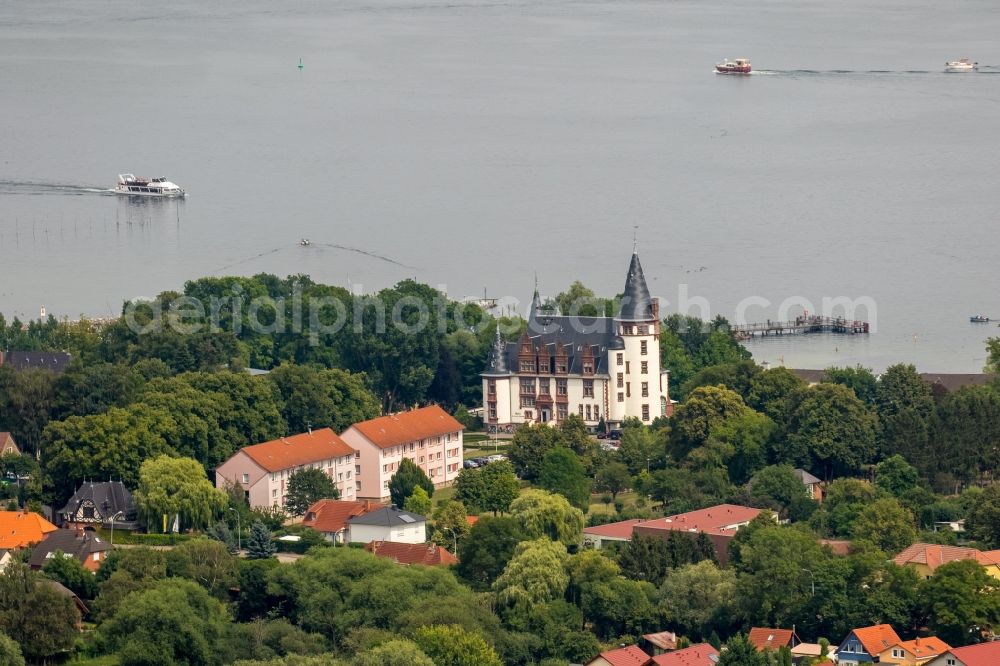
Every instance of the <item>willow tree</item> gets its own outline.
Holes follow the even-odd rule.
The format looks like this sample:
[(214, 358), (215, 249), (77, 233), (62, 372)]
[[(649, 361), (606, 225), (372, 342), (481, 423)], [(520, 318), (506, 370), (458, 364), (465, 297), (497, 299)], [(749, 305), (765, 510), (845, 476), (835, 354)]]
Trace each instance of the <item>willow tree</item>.
[(222, 491), (215, 488), (207, 478), (203, 466), (192, 458), (178, 458), (162, 455), (144, 462), (140, 468), (138, 489), (135, 494), (136, 504), (149, 529), (167, 529), (176, 518), (181, 528), (203, 529), (223, 513), (227, 505), (227, 497)]

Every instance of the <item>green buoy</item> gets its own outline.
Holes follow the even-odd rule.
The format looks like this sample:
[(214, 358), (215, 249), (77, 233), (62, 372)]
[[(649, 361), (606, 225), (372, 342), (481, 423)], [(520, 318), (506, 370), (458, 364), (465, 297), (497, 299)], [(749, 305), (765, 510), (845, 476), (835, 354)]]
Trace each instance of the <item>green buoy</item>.
[(302, 61), (302, 58), (300, 57), (298, 68), (300, 71), (304, 69), (304, 65)]

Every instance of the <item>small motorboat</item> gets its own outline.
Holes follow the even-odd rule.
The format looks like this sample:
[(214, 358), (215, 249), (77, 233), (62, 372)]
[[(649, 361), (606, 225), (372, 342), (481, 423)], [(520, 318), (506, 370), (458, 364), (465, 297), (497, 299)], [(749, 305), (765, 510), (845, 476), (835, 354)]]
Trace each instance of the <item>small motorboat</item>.
[(311, 243), (310, 239), (306, 238), (302, 238), (300, 241), (300, 245), (303, 246), (307, 246), (311, 245)]
[(726, 59), (721, 63), (716, 63), (715, 68), (717, 73), (732, 74), (750, 74), (752, 70), (750, 60), (743, 58), (738, 58), (732, 61)]
[(990, 318), (986, 316), (981, 314), (977, 314), (969, 317), (971, 323), (988, 323), (990, 320)]
[(945, 64), (945, 72), (968, 72), (976, 70), (978, 67), (978, 63), (970, 61), (968, 58), (963, 58), (956, 61), (950, 61)]

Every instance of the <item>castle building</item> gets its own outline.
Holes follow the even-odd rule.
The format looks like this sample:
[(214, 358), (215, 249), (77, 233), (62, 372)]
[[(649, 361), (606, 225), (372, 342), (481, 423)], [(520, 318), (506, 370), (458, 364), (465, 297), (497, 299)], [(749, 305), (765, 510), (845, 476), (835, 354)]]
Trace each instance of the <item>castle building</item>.
[(484, 414), (486, 424), (500, 426), (539, 423), (559, 423), (572, 413), (580, 415), (589, 427), (595, 428), (602, 419), (612, 428), (628, 417), (635, 417), (648, 424), (657, 416), (666, 415), (669, 400), (667, 371), (661, 368), (659, 344), (660, 322), (658, 301), (650, 297), (637, 252), (633, 252), (620, 307), (615, 317), (596, 317), (546, 313), (535, 290), (526, 330), (516, 342), (504, 342), (498, 330), (486, 369), (482, 374)]

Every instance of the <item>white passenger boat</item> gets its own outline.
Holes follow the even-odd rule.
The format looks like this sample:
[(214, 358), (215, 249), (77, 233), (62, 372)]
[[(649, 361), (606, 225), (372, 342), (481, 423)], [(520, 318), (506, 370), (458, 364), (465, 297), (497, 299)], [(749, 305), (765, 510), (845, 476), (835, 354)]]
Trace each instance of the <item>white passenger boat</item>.
[(945, 64), (945, 72), (967, 72), (976, 70), (978, 67), (978, 62), (973, 62), (966, 58), (955, 61), (950, 61)]
[(119, 174), (115, 190), (115, 193), (136, 196), (173, 197), (185, 197), (185, 191), (175, 184), (163, 178), (151, 178), (137, 177), (132, 174)]

